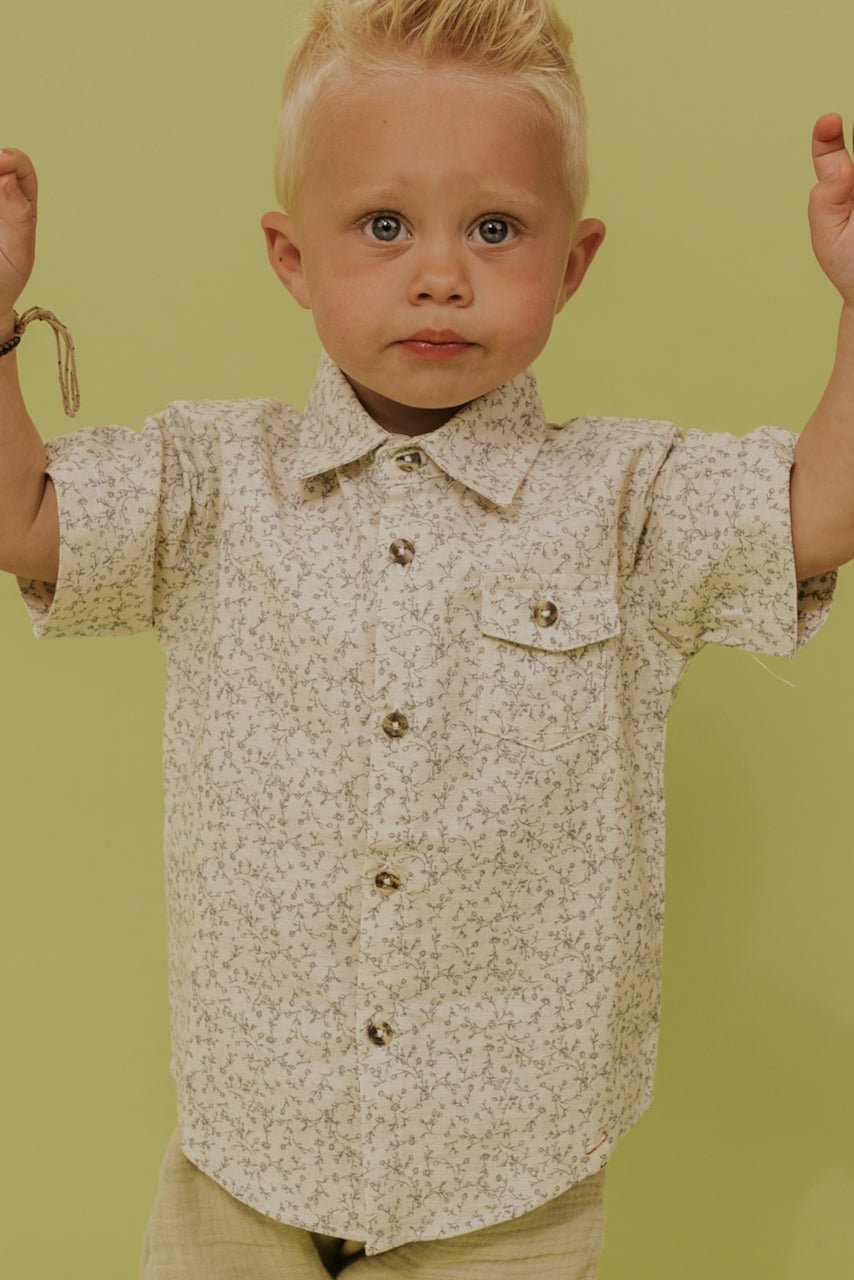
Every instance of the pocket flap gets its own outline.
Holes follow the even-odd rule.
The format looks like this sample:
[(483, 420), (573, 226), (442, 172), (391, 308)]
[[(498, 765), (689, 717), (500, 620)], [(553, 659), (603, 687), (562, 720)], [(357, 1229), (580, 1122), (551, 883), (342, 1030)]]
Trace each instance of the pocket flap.
[(482, 630), (485, 635), (527, 647), (557, 652), (571, 650), (606, 640), (619, 634), (621, 626), (613, 579), (578, 575), (516, 574), (493, 572), (483, 575)]

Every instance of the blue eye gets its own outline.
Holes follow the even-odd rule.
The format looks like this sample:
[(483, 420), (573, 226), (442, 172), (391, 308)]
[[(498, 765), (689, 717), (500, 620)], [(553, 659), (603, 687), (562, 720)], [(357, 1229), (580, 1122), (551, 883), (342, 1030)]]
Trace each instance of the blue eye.
[(397, 216), (383, 214), (372, 218), (366, 225), (366, 230), (371, 237), (377, 240), (385, 242), (392, 242), (398, 239), (403, 229), (403, 224)]
[(506, 220), (498, 218), (488, 218), (479, 223), (476, 232), (477, 236), (482, 243), (493, 245), (500, 244), (515, 233)]

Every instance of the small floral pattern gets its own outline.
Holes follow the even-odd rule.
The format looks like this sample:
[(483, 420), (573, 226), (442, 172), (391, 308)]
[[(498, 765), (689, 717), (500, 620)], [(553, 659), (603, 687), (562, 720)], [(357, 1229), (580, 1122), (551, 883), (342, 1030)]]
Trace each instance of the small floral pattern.
[(392, 439), (362, 409), (341, 373), (324, 357), (305, 415), (275, 401), (174, 403), (137, 433), (118, 426), (78, 432), (50, 444), (50, 468), (59, 496), (63, 537), (59, 585), (23, 584), (37, 631), (58, 637), (157, 630), (169, 671), (164, 740), (172, 1030), (184, 1151), (232, 1194), (274, 1219), (367, 1243), (367, 1252), (478, 1229), (530, 1210), (597, 1170), (650, 1101), (657, 1039), (663, 892), (662, 750), (668, 710), (688, 660), (708, 641), (788, 655), (821, 624), (832, 595), (833, 577), (795, 587), (787, 497), (793, 437), (768, 427), (744, 437), (676, 431), (669, 423), (584, 418), (549, 426), (529, 373), (471, 404), (433, 435)]

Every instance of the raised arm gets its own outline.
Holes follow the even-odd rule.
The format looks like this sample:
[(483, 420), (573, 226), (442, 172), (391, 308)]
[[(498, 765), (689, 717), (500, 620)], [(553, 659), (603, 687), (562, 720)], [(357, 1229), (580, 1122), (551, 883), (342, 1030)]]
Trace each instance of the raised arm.
[[(51, 582), (56, 580), (59, 555), (59, 534), (56, 501), (53, 485), (45, 474), (46, 462), (44, 445), (26, 409), (18, 378), (16, 349), (0, 357), (0, 568), (21, 577)], [(30, 275), (34, 261), (37, 200), (37, 180), (31, 161), (22, 152), (8, 149), (0, 152), (0, 347), (13, 336), (15, 321), (14, 306)]]
[(843, 299), (835, 363), (824, 395), (797, 442), (791, 488), (792, 526), (797, 574), (800, 580), (826, 571), (854, 558), (854, 163), (845, 145), (842, 118), (836, 113), (820, 117), (813, 130), (813, 158), (818, 181), (811, 194), (809, 212), (813, 249), (821, 266)]

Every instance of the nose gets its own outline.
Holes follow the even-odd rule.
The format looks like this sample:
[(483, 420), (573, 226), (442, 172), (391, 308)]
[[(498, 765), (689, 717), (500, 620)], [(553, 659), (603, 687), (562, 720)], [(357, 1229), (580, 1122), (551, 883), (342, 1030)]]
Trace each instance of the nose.
[(464, 306), (469, 305), (473, 298), (473, 288), (465, 260), (463, 247), (444, 238), (422, 243), (411, 257), (412, 268), (408, 288), (408, 300), (415, 305), (426, 302)]

